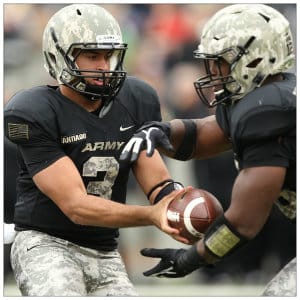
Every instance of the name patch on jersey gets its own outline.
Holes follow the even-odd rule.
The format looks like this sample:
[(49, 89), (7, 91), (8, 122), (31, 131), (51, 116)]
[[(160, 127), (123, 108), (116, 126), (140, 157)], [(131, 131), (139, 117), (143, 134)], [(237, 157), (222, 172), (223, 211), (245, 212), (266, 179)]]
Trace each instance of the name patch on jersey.
[(120, 149), (125, 142), (113, 141), (107, 141), (105, 142), (99, 142), (91, 143), (87, 143), (81, 152), (85, 152), (88, 151), (92, 152), (98, 150), (120, 150)]
[(86, 138), (86, 133), (82, 133), (80, 134), (76, 134), (71, 136), (67, 136), (61, 137), (61, 143), (64, 144), (68, 144), (82, 140), (85, 140)]

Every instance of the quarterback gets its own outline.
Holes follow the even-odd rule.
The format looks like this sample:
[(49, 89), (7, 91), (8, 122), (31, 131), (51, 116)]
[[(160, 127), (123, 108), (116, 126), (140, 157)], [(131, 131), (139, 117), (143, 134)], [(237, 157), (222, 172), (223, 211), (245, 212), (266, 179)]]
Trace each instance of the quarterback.
[[(164, 232), (180, 239), (177, 230), (168, 226), (165, 216), (167, 205), (174, 198), (182, 195), (186, 189), (178, 189), (178, 185), (172, 180), (158, 152), (150, 160), (143, 154), (133, 165), (118, 161), (121, 151), (132, 135), (145, 121), (161, 120), (160, 108), (157, 94), (152, 87), (142, 81), (127, 75), (123, 68), (123, 61), (127, 47), (123, 41), (119, 24), (110, 13), (98, 5), (86, 4), (75, 4), (64, 7), (52, 16), (44, 30), (43, 39), (43, 54), (47, 71), (57, 82), (57, 86), (40, 86), (18, 92), (6, 105), (4, 114), (5, 134), (10, 141), (17, 145), (20, 169), (17, 181), (17, 198), (14, 210), (16, 237), (11, 249), (11, 263), (18, 286), (23, 296), (136, 296), (137, 292), (129, 279), (117, 247), (120, 227), (155, 225)], [(126, 187), (131, 168), (142, 189), (148, 197), (151, 205), (126, 205)]]

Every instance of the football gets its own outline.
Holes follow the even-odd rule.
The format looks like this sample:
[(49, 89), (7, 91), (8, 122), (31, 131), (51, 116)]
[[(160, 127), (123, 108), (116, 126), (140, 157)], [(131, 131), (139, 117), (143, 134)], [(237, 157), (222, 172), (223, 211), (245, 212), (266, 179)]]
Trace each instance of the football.
[(176, 199), (170, 202), (167, 212), (167, 218), (170, 226), (174, 228), (179, 229), (180, 235), (188, 239), (191, 243), (195, 243), (195, 242), (203, 237), (205, 232), (212, 222), (219, 216), (223, 214), (223, 210), (222, 206), (216, 197), (212, 194), (205, 190), (193, 188), (192, 190), (188, 192), (180, 199)]

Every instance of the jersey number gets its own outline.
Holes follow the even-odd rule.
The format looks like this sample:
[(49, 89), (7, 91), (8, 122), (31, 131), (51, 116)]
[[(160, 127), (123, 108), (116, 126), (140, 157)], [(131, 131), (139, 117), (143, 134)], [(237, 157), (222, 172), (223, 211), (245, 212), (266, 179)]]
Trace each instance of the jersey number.
[(111, 199), (112, 192), (112, 188), (119, 171), (119, 164), (117, 160), (113, 157), (91, 157), (84, 163), (83, 168), (83, 177), (90, 177), (99, 178), (99, 172), (104, 172), (104, 177), (102, 181), (90, 181), (87, 185), (87, 193), (90, 194), (98, 195), (102, 197), (107, 199)]

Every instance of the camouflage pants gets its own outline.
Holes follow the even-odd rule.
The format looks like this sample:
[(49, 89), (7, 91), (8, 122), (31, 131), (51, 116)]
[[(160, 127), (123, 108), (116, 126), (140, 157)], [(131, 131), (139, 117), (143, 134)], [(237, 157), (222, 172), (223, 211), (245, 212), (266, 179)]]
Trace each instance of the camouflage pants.
[(297, 275), (296, 258), (295, 258), (289, 262), (268, 284), (266, 287), (265, 291), (263, 292), (262, 296), (282, 296), (280, 297), (296, 296), (297, 284)]
[(125, 267), (118, 251), (113, 251), (107, 252), (94, 250), (76, 245), (70, 242), (39, 232), (30, 230), (18, 233), (12, 246), (11, 255), (11, 263), (17, 284), (23, 296), (138, 296), (126, 273)]

